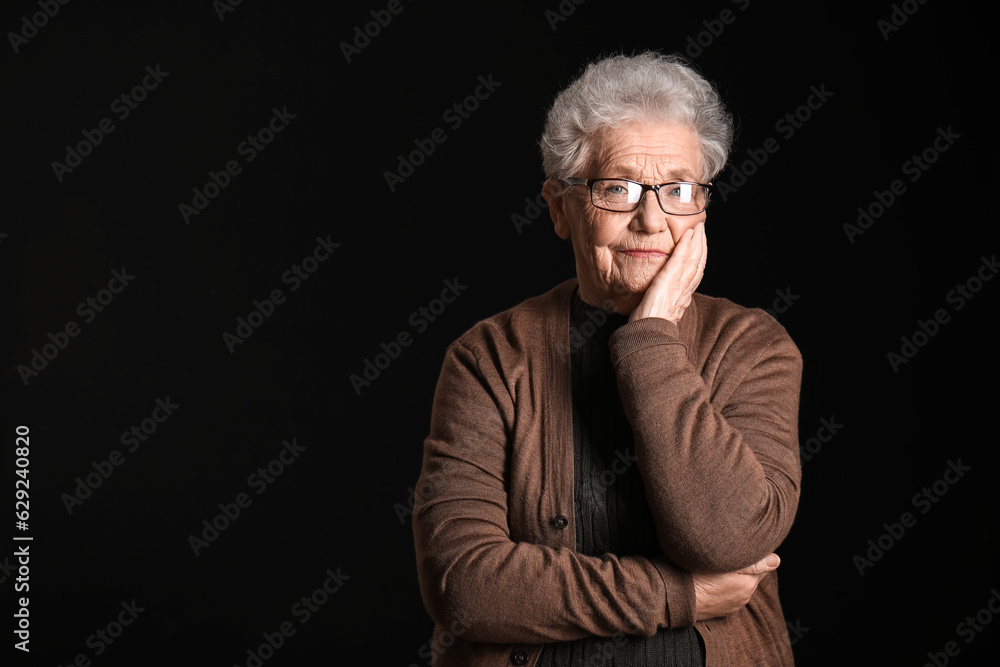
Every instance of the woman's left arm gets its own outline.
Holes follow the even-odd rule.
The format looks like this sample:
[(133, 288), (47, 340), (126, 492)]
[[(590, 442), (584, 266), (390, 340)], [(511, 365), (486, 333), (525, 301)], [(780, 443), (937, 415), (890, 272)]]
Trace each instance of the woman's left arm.
[(692, 572), (730, 572), (748, 566), (775, 550), (789, 531), (797, 508), (801, 474), (798, 445), (797, 423), (801, 372), (801, 354), (782, 327), (763, 312), (747, 313), (721, 334), (726, 340), (714, 343), (709, 357), (700, 362), (711, 386), (693, 365), (675, 323), (655, 316), (636, 320), (620, 328), (611, 339), (612, 358), (616, 367), (621, 398), (634, 433), (636, 454), (656, 524), (660, 548), (671, 561)]

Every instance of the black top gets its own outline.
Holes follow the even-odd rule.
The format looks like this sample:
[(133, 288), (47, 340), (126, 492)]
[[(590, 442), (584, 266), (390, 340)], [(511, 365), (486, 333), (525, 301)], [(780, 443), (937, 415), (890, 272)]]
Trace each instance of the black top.
[[(571, 311), (570, 332), (572, 376), (576, 550), (583, 555), (600, 556), (604, 554), (653, 556), (661, 555), (633, 448), (633, 435), (620, 400), (609, 348), (609, 338), (629, 318), (586, 304), (574, 293)], [(704, 665), (703, 645), (696, 631), (691, 627), (661, 631), (649, 638), (622, 634), (612, 637), (595, 637), (546, 645), (537, 663), (538, 667), (601, 665), (606, 667), (639, 666), (700, 667)]]

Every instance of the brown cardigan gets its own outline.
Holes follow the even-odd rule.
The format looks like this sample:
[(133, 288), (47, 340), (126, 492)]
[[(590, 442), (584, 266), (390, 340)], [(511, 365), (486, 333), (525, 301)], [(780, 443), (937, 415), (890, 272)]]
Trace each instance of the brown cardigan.
[(436, 623), (432, 643), (435, 666), (534, 665), (543, 643), (622, 633), (650, 636), (659, 628), (695, 625), (704, 640), (708, 666), (792, 665), (791, 648), (778, 597), (776, 572), (764, 577), (750, 603), (732, 616), (694, 623), (695, 601), (691, 572), (729, 572), (751, 565), (778, 547), (791, 527), (798, 501), (800, 478), (797, 420), (801, 367), (801, 355), (781, 325), (761, 311), (743, 308), (726, 300), (696, 294), (678, 325), (655, 317), (628, 323), (613, 333), (610, 345), (624, 408), (634, 433), (635, 452), (664, 557), (615, 556), (587, 557), (575, 552), (573, 453), (569, 317), (576, 278), (475, 325), (448, 348), (437, 387), (413, 516), (419, 582), (426, 607)]

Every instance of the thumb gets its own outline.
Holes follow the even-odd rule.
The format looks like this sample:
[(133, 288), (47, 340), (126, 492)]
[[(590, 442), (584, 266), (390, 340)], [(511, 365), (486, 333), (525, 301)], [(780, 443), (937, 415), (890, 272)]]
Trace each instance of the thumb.
[(772, 553), (767, 556), (756, 563), (740, 571), (746, 574), (765, 574), (777, 568), (780, 563), (780, 558), (776, 553)]

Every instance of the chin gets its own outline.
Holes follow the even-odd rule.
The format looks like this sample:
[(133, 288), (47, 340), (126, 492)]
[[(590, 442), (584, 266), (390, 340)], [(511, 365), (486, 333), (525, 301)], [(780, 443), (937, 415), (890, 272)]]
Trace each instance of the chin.
[(616, 282), (615, 291), (621, 295), (631, 294), (637, 297), (641, 298), (649, 288), (654, 278), (663, 266), (658, 266), (651, 266), (646, 269), (633, 270), (623, 273)]

